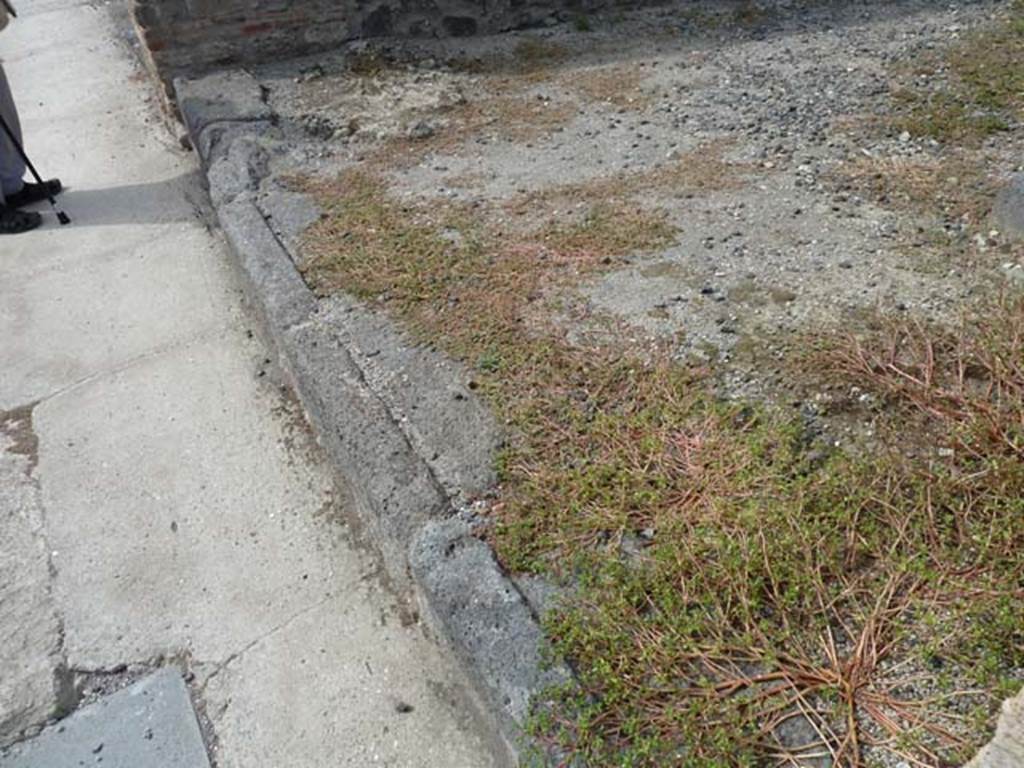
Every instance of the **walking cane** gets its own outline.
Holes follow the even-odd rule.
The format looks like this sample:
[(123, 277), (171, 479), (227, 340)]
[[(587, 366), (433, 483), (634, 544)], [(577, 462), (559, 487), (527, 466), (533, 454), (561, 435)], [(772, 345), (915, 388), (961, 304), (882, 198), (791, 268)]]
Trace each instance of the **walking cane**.
[[(47, 189), (46, 184), (31, 162), (21, 144), (1, 114), (0, 116), (0, 127), (7, 136), (39, 185), (43, 190)], [(61, 225), (66, 225), (72, 222), (64, 211), (59, 209), (53, 195), (47, 194), (48, 199)], [(9, 0), (0, 0), (10, 16), (16, 18), (17, 14)]]
[[(46, 184), (28, 157), (25, 151), (13, 132), (4, 119), (0, 114), (0, 127), (7, 136), (28, 168), (38, 184), (45, 190), (47, 188)], [(71, 223), (71, 219), (64, 211), (59, 209), (56, 201), (53, 195), (47, 193), (47, 197), (61, 225), (66, 225)], [(0, 0), (6, 5), (8, 0)]]

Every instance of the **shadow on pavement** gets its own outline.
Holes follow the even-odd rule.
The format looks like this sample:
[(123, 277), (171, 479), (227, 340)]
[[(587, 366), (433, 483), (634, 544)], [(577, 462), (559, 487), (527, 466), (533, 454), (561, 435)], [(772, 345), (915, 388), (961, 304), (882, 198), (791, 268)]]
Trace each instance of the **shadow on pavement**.
[[(57, 198), (58, 207), (69, 214), (74, 226), (83, 227), (112, 226), (132, 224), (159, 224), (195, 220), (199, 215), (202, 197), (201, 177), (198, 170), (160, 181), (90, 189), (70, 187)], [(47, 214), (52, 210), (47, 202), (30, 206), (45, 215), (47, 227), (58, 227), (55, 219)], [(74, 180), (68, 179), (65, 183), (72, 184)]]

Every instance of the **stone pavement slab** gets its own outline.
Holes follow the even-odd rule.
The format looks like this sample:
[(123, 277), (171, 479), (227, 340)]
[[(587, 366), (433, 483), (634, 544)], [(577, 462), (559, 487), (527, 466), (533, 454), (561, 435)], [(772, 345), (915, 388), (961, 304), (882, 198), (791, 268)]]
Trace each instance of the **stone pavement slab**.
[[(154, 669), (173, 659), (192, 675), (196, 707), (207, 713), (218, 768), (368, 766), (375, 754), (395, 768), (487, 768), (498, 763), (487, 731), (477, 726), (459, 673), (405, 601), (378, 578), (379, 560), (353, 531), (348, 502), (256, 337), (220, 237), (205, 220), (197, 162), (163, 126), (155, 90), (123, 43), (128, 30), (115, 21), (130, 4), (43, 0), (27, 4), (0, 39), (0, 52), (23, 118), (28, 152), (42, 172), (61, 176), (68, 188), (61, 201), (75, 223), (59, 228), (47, 210), (45, 228), (0, 243), (0, 420), (21, 413), (0, 451), (0, 720), (10, 720), (1, 745), (107, 690), (123, 669)], [(111, 766), (113, 741), (94, 757)]]
[(60, 652), (60, 625), (52, 597), (47, 548), (40, 534), (43, 521), (38, 487), (32, 476), (36, 446), (32, 435), (30, 410), (24, 409), (0, 415), (0, 576), (0, 746), (25, 730), (55, 714), (66, 703), (66, 676), (62, 675)]
[(10, 749), (7, 754), (0, 753), (0, 768), (79, 768), (83, 766), (100, 766), (104, 768), (209, 768), (209, 761), (188, 690), (178, 670), (167, 667), (126, 688), (83, 708), (57, 725), (52, 726), (35, 738)]

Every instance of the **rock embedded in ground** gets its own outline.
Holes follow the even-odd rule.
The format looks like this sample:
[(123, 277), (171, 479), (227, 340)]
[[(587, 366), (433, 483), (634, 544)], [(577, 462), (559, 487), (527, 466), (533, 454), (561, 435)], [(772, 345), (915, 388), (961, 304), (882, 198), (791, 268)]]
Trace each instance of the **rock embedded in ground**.
[(420, 120), (411, 125), (406, 133), (410, 138), (418, 140), (427, 139), (435, 135), (436, 130), (432, 124), (426, 121)]
[(1006, 186), (1000, 193), (997, 199), (994, 212), (1002, 234), (1018, 240), (1024, 240), (1024, 173), (1013, 176)]
[(1015, 697), (1005, 702), (1003, 706), (995, 737), (965, 768), (1018, 768), (1024, 764), (1024, 690)]

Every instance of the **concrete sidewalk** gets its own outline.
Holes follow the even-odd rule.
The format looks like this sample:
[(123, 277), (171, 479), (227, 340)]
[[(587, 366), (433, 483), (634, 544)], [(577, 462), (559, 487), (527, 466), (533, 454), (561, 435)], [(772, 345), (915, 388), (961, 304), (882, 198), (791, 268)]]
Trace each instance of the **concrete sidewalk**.
[(186, 673), (218, 766), (488, 766), (498, 763), (472, 717), (459, 676), (417, 621), (414, 612), (380, 583), (376, 559), (359, 546), (344, 501), (294, 405), (266, 365), (266, 352), (252, 334), (220, 241), (205, 226), (194, 161), (162, 127), (151, 86), (140, 72), (108, 7), (64, 0), (25, 3), (22, 17), (0, 36), (0, 48), (22, 115), (29, 152), (45, 174), (60, 175), (70, 188), (61, 201), (75, 223), (0, 240), (0, 745), (163, 664), (176, 664)]

